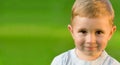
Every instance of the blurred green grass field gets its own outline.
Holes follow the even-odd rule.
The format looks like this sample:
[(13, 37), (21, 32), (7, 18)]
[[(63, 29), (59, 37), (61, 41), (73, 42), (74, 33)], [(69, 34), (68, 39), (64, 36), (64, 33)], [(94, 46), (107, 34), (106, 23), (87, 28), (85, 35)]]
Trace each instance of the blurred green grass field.
[[(48, 0), (44, 1), (34, 0), (35, 1), (29, 0), (1, 0), (0, 3), (0, 65), (50, 65), (51, 62), (53, 58), (57, 55), (70, 49), (74, 48), (74, 43), (70, 34), (67, 28), (68, 23), (69, 25), (70, 20), (70, 16), (72, 4), (73, 4), (74, 0)], [(109, 42), (107, 47), (106, 50), (109, 54), (110, 55), (120, 61), (120, 51), (119, 53), (120, 45), (120, 26), (120, 17), (120, 7), (119, 9), (120, 3), (119, 5), (120, 0), (111, 0), (113, 5), (113, 7), (115, 10), (115, 15), (116, 15), (115, 19), (115, 23), (117, 27), (117, 30), (110, 41)]]

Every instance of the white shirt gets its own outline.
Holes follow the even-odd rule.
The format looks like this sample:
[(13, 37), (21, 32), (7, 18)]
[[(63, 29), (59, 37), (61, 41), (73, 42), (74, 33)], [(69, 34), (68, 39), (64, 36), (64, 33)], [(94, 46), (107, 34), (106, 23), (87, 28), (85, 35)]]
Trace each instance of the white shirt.
[(120, 63), (116, 60), (108, 55), (105, 51), (102, 53), (100, 57), (95, 60), (91, 61), (86, 61), (79, 58), (77, 56), (75, 53), (75, 49), (71, 49), (73, 50), (70, 50), (61, 54), (54, 58), (54, 59), (51, 64), (52, 65), (120, 65)]

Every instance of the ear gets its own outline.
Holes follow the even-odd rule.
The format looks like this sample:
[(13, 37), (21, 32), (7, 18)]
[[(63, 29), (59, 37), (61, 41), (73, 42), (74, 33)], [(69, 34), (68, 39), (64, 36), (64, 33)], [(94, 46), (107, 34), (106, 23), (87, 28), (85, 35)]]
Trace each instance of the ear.
[(68, 27), (69, 30), (74, 40), (73, 28), (73, 26), (69, 24)]
[(109, 41), (116, 30), (116, 26), (113, 26), (109, 36)]
[(68, 26), (68, 30), (69, 30), (74, 40), (73, 30), (73, 27), (69, 24)]
[(116, 26), (113, 26), (113, 29), (112, 29), (114, 33), (116, 30)]
[(72, 35), (73, 32), (73, 29), (71, 25), (69, 23), (68, 28), (68, 29)]

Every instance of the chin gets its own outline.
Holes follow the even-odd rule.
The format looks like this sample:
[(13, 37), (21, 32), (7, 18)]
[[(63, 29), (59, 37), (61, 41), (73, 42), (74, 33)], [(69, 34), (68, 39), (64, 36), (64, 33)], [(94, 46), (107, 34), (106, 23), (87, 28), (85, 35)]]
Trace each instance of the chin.
[(96, 51), (85, 51), (84, 54), (88, 56), (94, 56), (98, 54), (98, 52)]

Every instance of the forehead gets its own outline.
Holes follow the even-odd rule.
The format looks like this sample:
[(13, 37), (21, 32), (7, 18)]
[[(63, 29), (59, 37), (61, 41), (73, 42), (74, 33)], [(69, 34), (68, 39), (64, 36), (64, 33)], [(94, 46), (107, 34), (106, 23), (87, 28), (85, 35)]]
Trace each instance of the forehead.
[(109, 21), (107, 17), (93, 18), (82, 17), (76, 16), (73, 21), (72, 25), (74, 26), (72, 27), (78, 27), (76, 28), (81, 27), (83, 27), (88, 28), (86, 27), (91, 28), (106, 28), (110, 26), (110, 25)]

